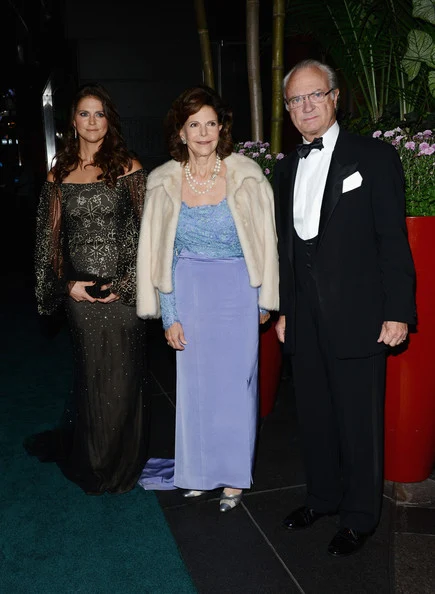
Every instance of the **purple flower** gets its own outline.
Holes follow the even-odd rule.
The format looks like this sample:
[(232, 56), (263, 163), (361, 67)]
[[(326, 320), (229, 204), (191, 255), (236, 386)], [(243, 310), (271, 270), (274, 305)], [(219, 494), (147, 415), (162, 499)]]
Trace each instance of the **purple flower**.
[(255, 144), (251, 141), (246, 141), (244, 144), (244, 148), (250, 148)]
[(394, 131), (392, 130), (390, 131), (388, 131), (384, 133), (384, 137), (387, 138), (393, 137), (394, 135)]
[(280, 159), (284, 158), (284, 154), (283, 153), (279, 153), (276, 155), (276, 159), (278, 160), (282, 160)]
[(382, 134), (383, 133), (379, 130), (377, 131), (375, 131), (372, 136), (374, 137), (372, 138), (379, 138)]
[(270, 174), (270, 170), (267, 168), (265, 168), (264, 171), (265, 175), (269, 175)]
[(398, 147), (400, 145), (400, 141), (406, 137), (403, 135), (399, 135), (391, 141), (391, 144), (396, 147)]
[(428, 130), (430, 129), (423, 131), (423, 136), (428, 137), (432, 136), (432, 130)]
[(260, 149), (260, 153), (264, 153), (266, 150), (266, 148), (262, 147)]
[(238, 153), (243, 154), (245, 153), (245, 149), (240, 149), (238, 152)]
[(419, 155), (432, 155), (434, 152), (435, 154), (435, 147), (433, 146), (426, 146), (428, 147), (420, 151)]
[(254, 159), (258, 157), (259, 157), (260, 152), (259, 154), (259, 152), (255, 152), (251, 155)]
[(424, 151), (429, 148), (430, 148), (430, 145), (426, 142), (424, 142), (419, 145), (419, 149), (420, 151)]
[(406, 149), (413, 150), (415, 149), (415, 142), (411, 141), (407, 141), (409, 142), (406, 142), (404, 146), (405, 146)]
[(269, 159), (268, 160), (272, 159), (272, 155), (270, 154), (266, 154), (265, 157), (265, 159)]

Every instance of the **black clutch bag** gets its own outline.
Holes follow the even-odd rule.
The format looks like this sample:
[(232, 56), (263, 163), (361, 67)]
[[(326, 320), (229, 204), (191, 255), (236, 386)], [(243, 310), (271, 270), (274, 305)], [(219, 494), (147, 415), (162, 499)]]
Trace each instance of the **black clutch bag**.
[(95, 280), (95, 284), (86, 287), (86, 290), (91, 297), (96, 298), (103, 299), (107, 297), (111, 292), (111, 288), (103, 290), (100, 288), (104, 285), (109, 284), (113, 281), (109, 278), (99, 278)]

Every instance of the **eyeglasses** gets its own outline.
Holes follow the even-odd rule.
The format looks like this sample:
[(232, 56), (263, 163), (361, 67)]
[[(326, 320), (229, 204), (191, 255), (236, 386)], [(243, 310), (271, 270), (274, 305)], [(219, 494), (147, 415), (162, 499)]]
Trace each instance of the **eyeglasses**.
[(332, 87), (329, 91), (316, 91), (309, 94), (296, 96), (289, 99), (284, 99), (285, 102), (288, 108), (292, 110), (299, 108), (303, 105), (305, 100), (307, 100), (314, 104), (321, 103), (325, 100), (326, 96), (334, 90)]

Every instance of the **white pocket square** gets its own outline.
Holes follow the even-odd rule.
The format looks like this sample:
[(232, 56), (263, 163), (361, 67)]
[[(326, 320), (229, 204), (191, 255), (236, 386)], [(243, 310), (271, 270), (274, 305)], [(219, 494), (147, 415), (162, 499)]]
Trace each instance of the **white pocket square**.
[(345, 179), (343, 181), (343, 187), (342, 192), (345, 193), (355, 189), (361, 186), (363, 178), (362, 178), (361, 174), (357, 171)]

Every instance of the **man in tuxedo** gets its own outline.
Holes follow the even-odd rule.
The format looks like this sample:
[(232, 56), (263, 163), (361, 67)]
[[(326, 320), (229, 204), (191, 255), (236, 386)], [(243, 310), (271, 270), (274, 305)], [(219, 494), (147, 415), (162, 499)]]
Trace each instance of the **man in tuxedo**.
[(407, 238), (404, 209), (404, 178), (400, 159), (392, 146), (382, 141), (350, 134), (340, 128), (335, 118), (339, 93), (336, 75), (332, 68), (314, 60), (305, 60), (295, 66), (283, 80), (284, 98), (291, 120), (302, 136), (303, 143), (276, 165), (274, 183), (280, 264), (280, 316), (276, 329), (285, 351), (291, 355), (293, 379), (307, 480), (306, 505), (293, 511), (283, 521), (290, 532), (307, 528), (324, 515), (339, 513), (340, 529), (328, 545), (328, 552), (338, 558), (354, 553), (375, 530), (380, 516), (383, 485), (383, 419), (386, 351), (406, 341), (409, 323), (415, 323), (414, 268)]

